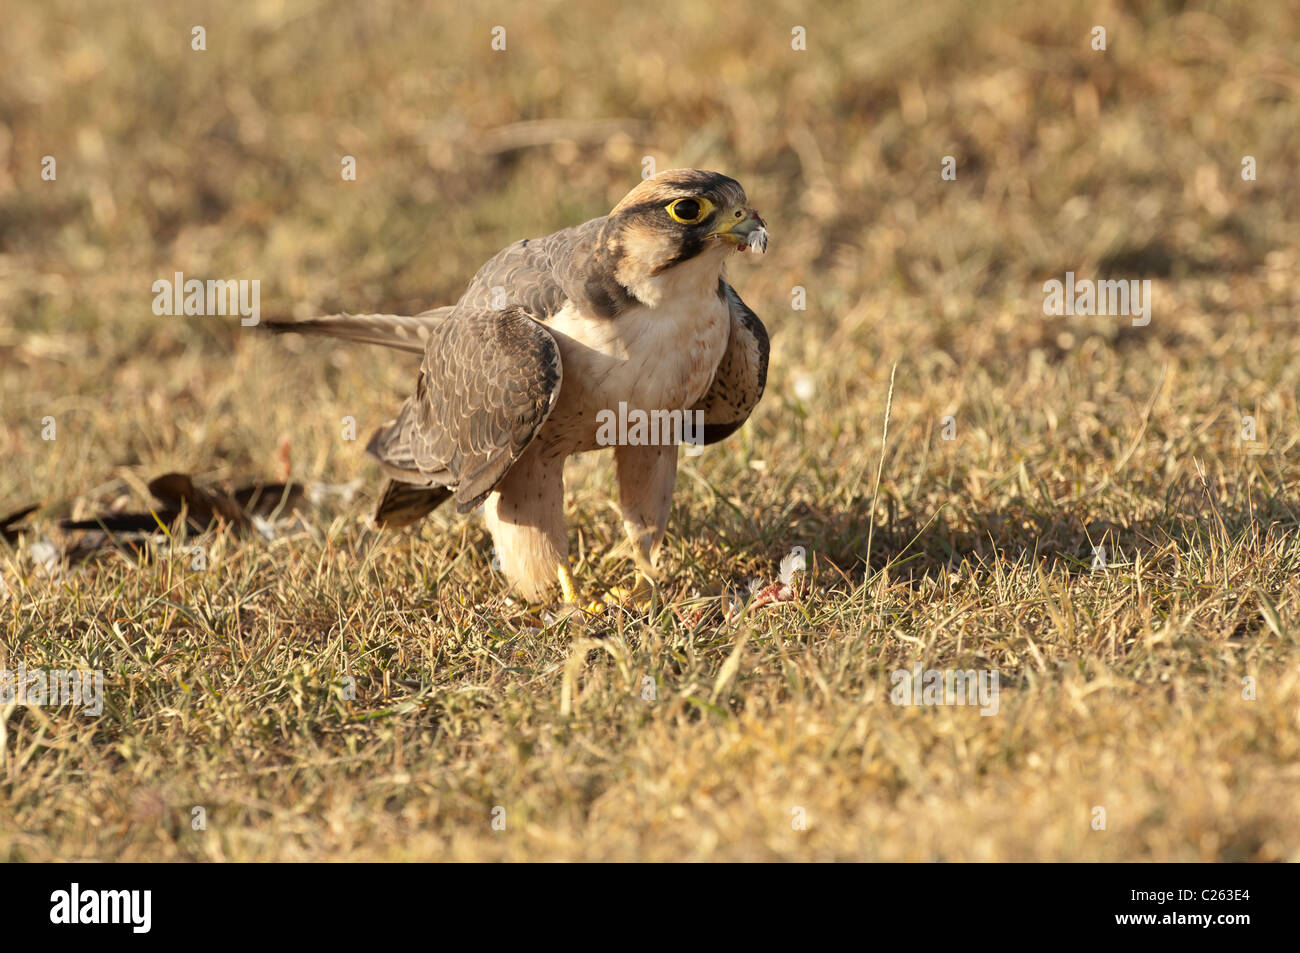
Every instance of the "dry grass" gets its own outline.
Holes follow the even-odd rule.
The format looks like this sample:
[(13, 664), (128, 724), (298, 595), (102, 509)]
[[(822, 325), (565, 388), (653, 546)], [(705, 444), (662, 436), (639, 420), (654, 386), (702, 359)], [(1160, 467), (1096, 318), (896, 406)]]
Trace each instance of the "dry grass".
[[(1286, 3), (910, 3), (865, 12), (861, 3), (786, 4), (764, 14), (738, 5), (504, 4), (490, 14), (384, 2), (102, 6), (56, 0), (6, 11), (0, 120), (0, 510), (42, 499), (35, 535), (55, 535), (57, 517), (142, 501), (142, 480), (174, 468), (220, 483), (275, 475), (279, 440), (288, 438), (298, 479), (338, 483), (376, 470), (339, 431), (349, 415), (363, 437), (409, 389), (414, 365), (404, 356), (268, 337), (231, 319), (154, 317), (151, 282), (173, 274), (260, 279), (263, 313), (417, 309), (451, 301), (478, 264), (503, 244), (601, 214), (639, 177), (641, 160), (723, 169), (739, 178), (772, 227), (770, 254), (732, 267), (733, 281), (774, 333), (769, 393), (742, 434), (683, 465), (667, 549), (664, 600), (645, 612), (539, 629), (503, 596), (481, 525), (440, 514), (417, 532), (379, 534), (365, 524), (369, 499), (330, 499), (268, 541), (211, 538), (204, 573), (179, 558), (140, 563), (110, 553), (52, 577), (31, 563), (32, 536), (0, 554), (0, 666), (102, 667), (109, 691), (99, 719), (62, 708), (0, 708), (0, 857), (11, 859), (1297, 859), (1300, 855), (1300, 607), (1297, 470), (1300, 20)], [(570, 466), (569, 511), (580, 579), (593, 588), (627, 581), (608, 463), (593, 457)], [(1043, 317), (1041, 284), (1065, 273), (1153, 280), (1154, 319)], [(930, 669), (996, 669), (1002, 681), (998, 713), (891, 705), (890, 672), (918, 661)], [(797, 544), (810, 552), (810, 588), (797, 602), (690, 625), (686, 605), (762, 578)], [(879, 495), (873, 493), (890, 368), (898, 366)], [(341, 155), (358, 157), (358, 182), (339, 181)], [(207, 26), (208, 52), (188, 49), (192, 24)], [(808, 51), (789, 50), (793, 24), (808, 27)], [(508, 27), (507, 52), (488, 49), (495, 24)], [(1105, 54), (1088, 47), (1096, 23), (1109, 28)], [(57, 181), (39, 180), (44, 154), (58, 158)], [(1258, 160), (1257, 182), (1238, 175), (1245, 154)], [(946, 154), (959, 162), (955, 183), (938, 175)], [(790, 309), (793, 286), (807, 288), (807, 311)], [(1093, 570), (1093, 545), (1107, 546), (1109, 568)], [(207, 830), (191, 830), (192, 806), (206, 807)], [(57, 418), (57, 440), (40, 439), (44, 416)]]

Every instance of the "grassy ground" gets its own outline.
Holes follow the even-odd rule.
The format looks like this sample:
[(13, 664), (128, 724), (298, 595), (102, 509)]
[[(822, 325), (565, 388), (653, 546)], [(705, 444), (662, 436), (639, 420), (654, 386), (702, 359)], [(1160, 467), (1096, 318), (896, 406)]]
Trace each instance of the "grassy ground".
[[(1300, 154), (1300, 13), (1286, 3), (784, 3), (761, 15), (745, 5), (525, 3), (434, 13), (415, 3), (88, 4), (55, 0), (6, 10), (0, 102), (0, 511), (41, 500), (32, 532), (0, 552), (0, 666), (104, 669), (104, 713), (0, 705), (0, 859), (1300, 859), (1300, 543), (1297, 539), (1300, 233), (1294, 159)], [(233, 319), (153, 316), (151, 283), (172, 276), (260, 279), (263, 314), (415, 310), (452, 301), (479, 263), (508, 242), (601, 215), (640, 178), (642, 158), (734, 174), (770, 223), (771, 251), (733, 265), (731, 278), (774, 335), (768, 395), (741, 434), (683, 464), (666, 551), (663, 599), (648, 610), (543, 627), (505, 598), (479, 521), (440, 514), (416, 531), (378, 533), (365, 522), (377, 475), (360, 446), (413, 383), (409, 356), (268, 336)], [(107, 551), (69, 570), (44, 571), (32, 557), (62, 517), (145, 503), (144, 480), (173, 469), (219, 485), (279, 476), (285, 440), (295, 479), (332, 485), (366, 477), (358, 496), (330, 495), (267, 540), (214, 536), (201, 572), (170, 542), (148, 563)], [(579, 580), (592, 589), (628, 582), (608, 460), (571, 463), (567, 504)], [(1044, 317), (1042, 284), (1065, 275), (1152, 280), (1151, 324), (1120, 317)], [(894, 706), (890, 673), (914, 665), (998, 672), (999, 708)], [(771, 579), (794, 546), (808, 551), (807, 589), (793, 602), (721, 616), (719, 594)], [(892, 366), (898, 365), (883, 455), (882, 430)], [(357, 182), (341, 181), (341, 156), (357, 157)], [(206, 52), (190, 50), (193, 25), (206, 26)], [(57, 180), (41, 181), (42, 156), (56, 157)], [(791, 50), (793, 26), (806, 27), (807, 51)], [(1107, 27), (1106, 51), (1089, 46), (1094, 25)]]

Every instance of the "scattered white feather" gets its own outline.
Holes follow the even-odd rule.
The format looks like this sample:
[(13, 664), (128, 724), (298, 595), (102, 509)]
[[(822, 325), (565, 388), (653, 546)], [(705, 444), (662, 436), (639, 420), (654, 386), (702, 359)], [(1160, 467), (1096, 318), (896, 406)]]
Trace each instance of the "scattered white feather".
[(783, 558), (779, 567), (779, 580), (783, 586), (793, 586), (794, 574), (806, 570), (806, 561), (804, 552), (800, 549), (796, 549)]

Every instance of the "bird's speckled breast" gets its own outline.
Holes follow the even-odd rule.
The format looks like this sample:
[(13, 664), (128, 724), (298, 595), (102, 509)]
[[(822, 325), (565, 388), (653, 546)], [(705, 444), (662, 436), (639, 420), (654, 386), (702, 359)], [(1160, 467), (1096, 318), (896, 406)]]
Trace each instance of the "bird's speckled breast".
[(731, 323), (727, 303), (714, 291), (671, 296), (657, 307), (635, 306), (613, 319), (585, 316), (570, 304), (546, 324), (558, 342), (564, 374), (558, 401), (540, 435), (540, 441), (556, 451), (572, 452), (597, 449), (598, 414), (605, 410), (618, 414), (620, 401), (626, 402), (628, 410), (685, 410), (698, 401), (707, 390), (727, 347)]

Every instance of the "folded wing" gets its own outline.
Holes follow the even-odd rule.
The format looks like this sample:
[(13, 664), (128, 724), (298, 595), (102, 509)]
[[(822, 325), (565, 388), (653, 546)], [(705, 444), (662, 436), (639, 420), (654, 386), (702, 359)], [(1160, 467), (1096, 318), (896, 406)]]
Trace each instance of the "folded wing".
[(769, 340), (765, 327), (757, 316), (724, 279), (721, 289), (727, 301), (731, 317), (730, 333), (726, 350), (707, 392), (691, 409), (704, 411), (704, 443), (709, 444), (717, 442), (737, 431), (748, 418), (764, 392), (769, 358)]
[(430, 330), (414, 394), (406, 400), (397, 418), (375, 433), (366, 449), (382, 463), (390, 478), (402, 483), (452, 490), (459, 511), (469, 511), (483, 500), (533, 440), (550, 413), (561, 387), (562, 370), (558, 346), (548, 331), (519, 308), (498, 311), (458, 307), (455, 316)]

